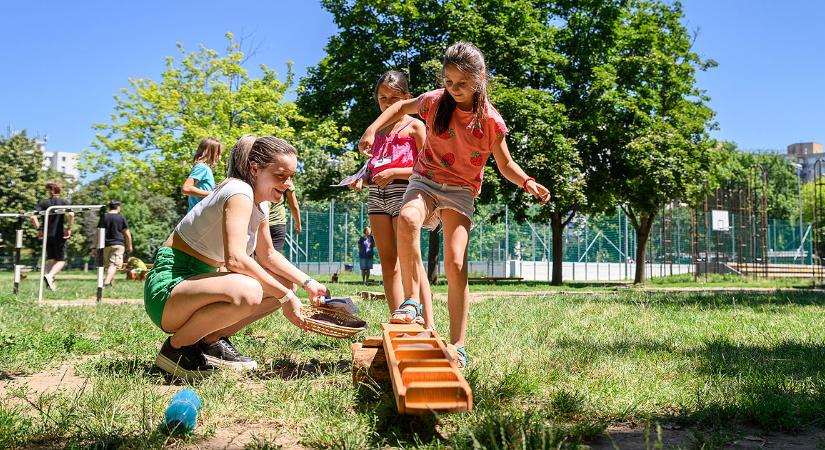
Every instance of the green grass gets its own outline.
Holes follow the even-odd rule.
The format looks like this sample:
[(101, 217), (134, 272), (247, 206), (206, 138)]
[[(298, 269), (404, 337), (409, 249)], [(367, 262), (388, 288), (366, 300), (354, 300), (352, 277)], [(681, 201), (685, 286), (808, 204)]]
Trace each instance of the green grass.
[[(290, 433), (301, 445), (314, 448), (369, 448), (391, 446), (407, 448), (555, 448), (587, 443), (612, 424), (632, 422), (637, 424), (678, 423), (701, 430), (695, 442), (713, 448), (732, 441), (741, 425), (770, 430), (797, 431), (825, 425), (825, 301), (819, 293), (802, 291), (766, 293), (675, 293), (628, 290), (598, 292), (587, 296), (552, 294), (535, 297), (502, 297), (472, 304), (467, 345), (471, 361), (464, 374), (473, 389), (475, 408), (471, 413), (412, 418), (398, 417), (389, 387), (351, 384), (349, 342), (299, 332), (278, 313), (243, 330), (233, 341), (263, 366), (253, 374), (222, 373), (194, 385), (204, 404), (198, 428), (193, 436), (169, 437), (157, 429), (169, 399), (177, 389), (152, 364), (164, 335), (148, 321), (141, 305), (108, 305), (66, 308), (37, 307), (29, 290), (13, 298), (9, 277), (0, 278), (0, 383), (69, 364), (89, 380), (88, 384), (45, 394), (10, 388), (0, 399), (0, 448), (37, 446), (55, 442), (67, 447), (169, 448), (205, 439), (225, 428), (257, 424), (270, 431)], [(86, 298), (86, 289), (94, 295), (94, 280), (62, 280), (56, 298)], [(384, 302), (359, 302), (373, 336), (389, 312)], [(141, 283), (119, 282), (111, 294), (140, 298)], [(446, 302), (436, 302), (437, 330), (447, 335)], [(333, 294), (351, 294), (363, 288), (355, 284), (333, 284)], [(275, 442), (258, 439), (249, 448), (277, 448)], [(501, 290), (501, 286), (472, 286), (474, 292)]]

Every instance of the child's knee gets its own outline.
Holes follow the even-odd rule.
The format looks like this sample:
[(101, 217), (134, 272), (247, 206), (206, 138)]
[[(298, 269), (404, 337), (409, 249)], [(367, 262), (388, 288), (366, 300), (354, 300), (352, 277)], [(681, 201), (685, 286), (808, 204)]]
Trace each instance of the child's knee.
[(456, 276), (463, 276), (466, 271), (466, 262), (462, 259), (445, 258), (444, 263), (444, 269), (446, 274)]
[(399, 215), (398, 223), (400, 232), (410, 232), (419, 231), (423, 222), (423, 218), (421, 212), (415, 208), (410, 207), (402, 209)]

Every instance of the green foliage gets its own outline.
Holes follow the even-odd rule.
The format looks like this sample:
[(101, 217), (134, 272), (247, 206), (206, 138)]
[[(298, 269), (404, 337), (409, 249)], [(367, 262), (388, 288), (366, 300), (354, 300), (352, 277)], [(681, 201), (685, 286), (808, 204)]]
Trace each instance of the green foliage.
[(751, 188), (762, 195), (762, 183), (761, 178), (763, 168), (767, 174), (766, 194), (768, 198), (768, 216), (772, 218), (791, 220), (798, 218), (798, 191), (796, 169), (791, 161), (782, 155), (771, 153), (755, 153), (738, 150), (735, 143), (723, 143), (721, 148), (723, 165), (719, 163), (716, 176), (721, 182), (720, 187), (732, 190)]
[[(25, 130), (18, 133), (9, 132), (5, 135), (0, 135), (0, 213), (20, 213), (32, 211), (44, 192), (43, 186), (46, 180), (46, 173), (43, 169), (43, 153), (35, 138), (29, 138)], [(15, 232), (17, 225), (17, 219), (0, 218), (0, 235), (4, 239), (3, 245), (10, 249), (14, 249)], [(28, 230), (26, 235), (28, 243), (32, 244), (35, 237), (34, 230), (24, 224), (24, 229)]]
[[(605, 180), (605, 189), (621, 203), (638, 234), (637, 259), (643, 260), (647, 238), (657, 211), (666, 203), (679, 200), (691, 203), (714, 187), (713, 170), (719, 159), (717, 148), (707, 132), (716, 125), (712, 122), (714, 113), (706, 104), (708, 98), (696, 85), (696, 72), (713, 66), (715, 62), (702, 60), (692, 49), (692, 37), (682, 23), (683, 13), (680, 3), (667, 4), (658, 1), (632, 0), (619, 16), (615, 45), (601, 81), (610, 87), (605, 92), (608, 119), (603, 125), (601, 150), (592, 164)], [(644, 281), (644, 272), (638, 265), (635, 282)]]
[[(75, 202), (107, 203), (111, 200), (121, 200), (121, 214), (127, 219), (133, 240), (133, 255), (150, 262), (155, 251), (168, 236), (181, 217), (175, 206), (175, 201), (172, 197), (153, 191), (148, 187), (153, 184), (148, 179), (146, 184), (138, 184), (130, 187), (112, 188), (108, 177), (104, 177), (87, 184), (77, 191), (74, 196)], [(88, 254), (94, 246), (94, 238), (98, 224), (99, 214), (87, 213), (78, 221), (83, 239), (73, 238), (70, 242), (77, 253)]]
[[(231, 33), (227, 33), (227, 45), (224, 54), (201, 46), (197, 52), (188, 52), (178, 42), (179, 58), (168, 57), (160, 82), (149, 79), (129, 79), (130, 86), (114, 98), (116, 102), (110, 123), (94, 125), (99, 132), (92, 146), (94, 151), (84, 152), (83, 171), (102, 173), (114, 189), (141, 184), (151, 191), (166, 196), (172, 195), (183, 182), (191, 167), (192, 157), (202, 137), (212, 136), (229, 148), (243, 134), (274, 135), (291, 141), (295, 133), (293, 122), (300, 119), (297, 107), (293, 102), (284, 101), (284, 97), (292, 82), (291, 63), (285, 81), (281, 81), (275, 71), (261, 64), (262, 76), (254, 79), (243, 66), (245, 55)], [(218, 180), (225, 171), (223, 162), (215, 168)]]

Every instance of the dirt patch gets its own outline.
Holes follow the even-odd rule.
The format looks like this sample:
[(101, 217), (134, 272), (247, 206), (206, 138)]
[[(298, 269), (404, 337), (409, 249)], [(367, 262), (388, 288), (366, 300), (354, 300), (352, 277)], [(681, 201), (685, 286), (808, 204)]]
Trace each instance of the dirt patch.
[[(42, 305), (46, 306), (57, 307), (88, 306), (94, 306), (98, 304), (95, 298), (85, 298), (87, 299), (65, 300), (43, 300)], [(101, 303), (109, 305), (121, 305), (128, 304), (130, 305), (143, 304), (143, 298), (138, 299), (103, 299)]]
[(248, 444), (255, 442), (273, 444), (275, 448), (292, 449), (303, 449), (307, 448), (299, 444), (298, 439), (285, 430), (282, 424), (258, 422), (243, 422), (216, 429), (215, 434), (207, 438), (200, 440), (185, 448), (190, 450), (201, 449), (239, 449)]
[(29, 375), (19, 374), (7, 374), (0, 379), (0, 398), (7, 398), (12, 403), (25, 403), (24, 399), (16, 397), (9, 398), (9, 393), (23, 388), (29, 398), (38, 396), (47, 393), (52, 393), (59, 390), (73, 392), (89, 388), (90, 379), (77, 375), (73, 365), (65, 364), (57, 368)]
[(590, 448), (594, 450), (612, 450), (617, 448), (623, 450), (644, 450), (656, 448), (660, 439), (663, 449), (678, 448), (709, 447), (723, 447), (727, 449), (812, 449), (821, 448), (825, 442), (825, 430), (813, 430), (794, 434), (765, 432), (760, 430), (747, 428), (731, 432), (716, 433), (707, 431), (688, 429), (675, 425), (663, 425), (659, 436), (656, 430), (634, 425), (616, 425), (608, 427), (604, 436), (591, 443)]

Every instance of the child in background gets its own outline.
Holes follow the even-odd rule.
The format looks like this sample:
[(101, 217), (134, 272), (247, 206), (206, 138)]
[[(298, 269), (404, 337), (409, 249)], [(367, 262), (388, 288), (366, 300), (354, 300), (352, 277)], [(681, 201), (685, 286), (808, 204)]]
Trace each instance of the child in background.
[(393, 322), (413, 322), (420, 316), (423, 302), (425, 311), (431, 309), (431, 300), (421, 295), (419, 288), (424, 270), (419, 243), (421, 227), (433, 229), (440, 220), (444, 234), (444, 264), (448, 286), (448, 305), (450, 320), (450, 339), (458, 356), (458, 366), (465, 367), (468, 357), (464, 348), (468, 313), (467, 249), (470, 230), (473, 224), (474, 202), (480, 191), (485, 163), (492, 153), (499, 170), (505, 178), (545, 202), (549, 199), (549, 191), (526, 174), (511, 157), (504, 136), (508, 131), (503, 120), (488, 99), (487, 86), (487, 69), (482, 52), (471, 43), (459, 42), (448, 47), (443, 58), (442, 73), (444, 88), (422, 94), (418, 98), (399, 101), (387, 108), (365, 132), (359, 143), (359, 149), (364, 153), (373, 147), (377, 131), (409, 114), (417, 113), (426, 123), (427, 131), (423, 154), (417, 160), (404, 197), (398, 223), (398, 247), (405, 301), (393, 315)]
[(191, 211), (193, 207), (205, 197), (214, 189), (215, 181), (212, 169), (220, 160), (223, 147), (221, 143), (215, 139), (210, 137), (205, 137), (200, 143), (193, 159), (194, 165), (189, 175), (182, 186), (182, 193), (187, 196), (188, 204), (187, 212)]
[[(412, 174), (412, 168), (426, 137), (426, 130), (424, 122), (409, 116), (405, 115), (395, 121), (387, 124), (377, 132), (369, 152), (364, 152), (370, 158), (367, 164), (369, 185), (368, 210), (370, 223), (381, 262), (384, 291), (391, 312), (401, 307), (403, 293), (402, 289), (400, 265), (398, 261), (397, 238), (398, 218), (404, 194), (409, 183), (408, 179)], [(374, 88), (374, 96), (382, 113), (394, 103), (411, 98), (407, 79), (403, 73), (392, 70), (381, 75)], [(428, 280), (422, 274), (420, 289), (421, 296), (429, 299), (431, 294)], [(431, 309), (424, 312), (424, 323), (429, 327), (434, 327)], [(362, 270), (362, 277), (365, 283), (369, 276)], [(361, 188), (357, 181), (353, 188)]]

